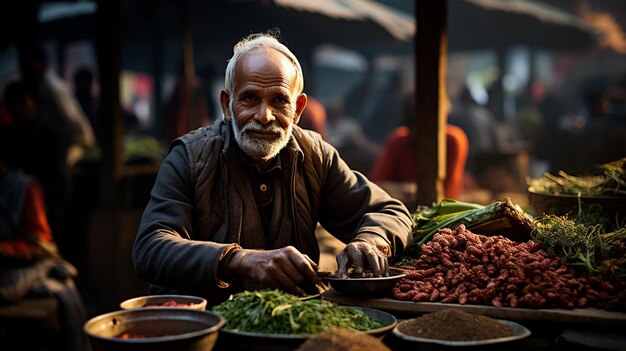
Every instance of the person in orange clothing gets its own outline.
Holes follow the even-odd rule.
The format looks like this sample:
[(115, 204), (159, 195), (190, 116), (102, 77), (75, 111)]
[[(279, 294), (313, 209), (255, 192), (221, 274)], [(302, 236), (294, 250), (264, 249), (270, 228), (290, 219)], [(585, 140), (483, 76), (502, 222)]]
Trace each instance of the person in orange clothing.
[(15, 152), (11, 148), (8, 142), (12, 137), (12, 128), (4, 127), (0, 133), (2, 148), (0, 152), (0, 264), (0, 271), (7, 266), (7, 262), (16, 263), (30, 263), (44, 257), (58, 257), (57, 248), (52, 238), (52, 234), (46, 214), (46, 204), (44, 198), (43, 190), (33, 177), (27, 175), (20, 169), (14, 166)]
[[(374, 182), (385, 181), (416, 181), (417, 175), (415, 151), (417, 147), (409, 127), (401, 126), (392, 131), (388, 137), (382, 152), (376, 161), (368, 177)], [(461, 193), (463, 186), (463, 176), (469, 148), (468, 138), (463, 130), (456, 126), (449, 124), (446, 127), (446, 176), (444, 180), (444, 190), (446, 198), (457, 198)]]
[[(40, 257), (57, 255), (56, 247), (52, 239), (51, 231), (47, 221), (43, 191), (31, 178), (21, 173), (14, 173), (2, 170), (0, 164), (0, 176), (3, 184), (0, 196), (4, 201), (6, 196), (13, 196), (23, 206), (8, 206), (2, 210), (8, 212), (9, 218), (17, 220), (14, 222), (2, 219), (2, 229), (0, 229), (0, 256), (2, 260), (13, 260), (32, 261)], [(10, 227), (15, 227), (16, 236), (11, 236), (9, 232)], [(5, 190), (5, 183), (11, 183)]]
[[(28, 276), (32, 279), (13, 279), (18, 276), (14, 273), (27, 267), (36, 265), (46, 259), (58, 259), (59, 255), (46, 214), (46, 205), (42, 188), (33, 177), (25, 174), (21, 169), (16, 166), (15, 153), (11, 151), (11, 143), (16, 137), (13, 128), (5, 127), (0, 130), (0, 296), (0, 301), (15, 301), (21, 299), (32, 286), (33, 281), (43, 277)], [(12, 282), (18, 285), (11, 286)]]
[(300, 120), (298, 124), (301, 128), (308, 129), (319, 133), (323, 140), (328, 141), (328, 136), (326, 124), (327, 124), (327, 112), (325, 106), (317, 99), (309, 95), (308, 94), (307, 104), (304, 110), (301, 115)]
[[(47, 218), (44, 192), (34, 177), (27, 175), (17, 166), (18, 162), (14, 149), (18, 136), (13, 127), (0, 127), (0, 304), (15, 304), (30, 297), (44, 297), (53, 296), (57, 299), (59, 308), (58, 321), (60, 328), (60, 342), (63, 350), (74, 351), (82, 351), (89, 350), (88, 341), (81, 331), (82, 326), (86, 320), (86, 312), (80, 295), (74, 284), (73, 279), (77, 274), (76, 268), (60, 256)], [(19, 325), (16, 329), (17, 334), (3, 340), (12, 350), (13, 344), (22, 346), (21, 334)]]

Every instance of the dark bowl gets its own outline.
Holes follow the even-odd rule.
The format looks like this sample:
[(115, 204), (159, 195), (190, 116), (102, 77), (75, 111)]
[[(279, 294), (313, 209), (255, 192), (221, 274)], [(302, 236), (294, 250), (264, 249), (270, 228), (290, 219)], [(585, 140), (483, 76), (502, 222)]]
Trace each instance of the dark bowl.
[[(218, 343), (220, 349), (236, 351), (242, 350), (279, 351), (294, 350), (312, 335), (302, 335), (270, 334), (236, 331), (221, 329)], [(392, 331), (397, 324), (396, 318), (390, 314), (379, 310), (362, 307), (349, 307), (360, 310), (366, 315), (380, 323), (382, 327), (368, 331), (356, 332), (370, 335), (381, 338)]]
[[(207, 302), (206, 299), (200, 297), (188, 295), (150, 295), (148, 296), (141, 296), (123, 301), (120, 305), (121, 308), (126, 310), (147, 307), (172, 307), (189, 308), (201, 310), (205, 310)], [(159, 306), (163, 304), (172, 301), (178, 304), (192, 304), (189, 306)]]
[(382, 296), (390, 293), (398, 280), (406, 275), (400, 270), (396, 268), (390, 268), (390, 276), (386, 277), (370, 278), (339, 278), (338, 276), (334, 275), (327, 276), (322, 278), (328, 282), (335, 290), (341, 293), (349, 295), (372, 296)]
[(505, 337), (481, 340), (463, 341), (455, 341), (435, 339), (431, 339), (413, 336), (403, 333), (400, 329), (402, 328), (402, 324), (410, 321), (408, 320), (400, 323), (393, 329), (393, 335), (405, 341), (414, 344), (418, 347), (434, 344), (449, 347), (484, 347), (493, 344), (499, 344), (511, 342), (528, 337), (531, 333), (527, 328), (517, 323), (506, 320), (498, 320), (499, 322), (507, 325), (513, 329), (514, 335)]
[[(212, 350), (216, 342), (219, 330), (224, 326), (225, 320), (219, 315), (213, 312), (186, 308), (167, 308), (156, 307), (117, 311), (95, 317), (89, 320), (84, 326), (84, 330), (87, 334), (93, 351), (165, 351), (169, 350), (184, 351), (208, 351)], [(121, 338), (124, 334), (135, 336), (129, 339)]]

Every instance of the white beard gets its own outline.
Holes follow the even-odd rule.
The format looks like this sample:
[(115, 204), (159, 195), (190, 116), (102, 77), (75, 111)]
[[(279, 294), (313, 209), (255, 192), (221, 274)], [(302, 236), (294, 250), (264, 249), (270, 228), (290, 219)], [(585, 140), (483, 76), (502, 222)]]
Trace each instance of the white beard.
[[(270, 160), (279, 154), (279, 153), (288, 143), (293, 131), (293, 122), (286, 131), (277, 124), (279, 123), (275, 121), (264, 126), (252, 118), (240, 129), (236, 121), (237, 119), (231, 108), (231, 123), (236, 141), (243, 152), (253, 159)], [(272, 141), (255, 139), (249, 136), (248, 131), (270, 131), (281, 136), (277, 139)]]

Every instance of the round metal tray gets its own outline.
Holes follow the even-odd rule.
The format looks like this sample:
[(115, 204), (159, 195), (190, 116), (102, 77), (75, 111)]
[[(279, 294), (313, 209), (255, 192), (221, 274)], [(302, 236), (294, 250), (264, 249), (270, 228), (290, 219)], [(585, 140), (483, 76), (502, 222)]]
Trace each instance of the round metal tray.
[(515, 335), (505, 337), (481, 340), (465, 341), (453, 341), (437, 339), (433, 339), (417, 337), (405, 334), (399, 330), (400, 325), (409, 321), (400, 322), (393, 330), (393, 334), (397, 337), (405, 341), (420, 344), (435, 344), (447, 346), (457, 346), (461, 347), (466, 346), (482, 346), (486, 345), (510, 342), (528, 337), (531, 333), (526, 327), (514, 322), (506, 320), (497, 320), (501, 323), (507, 325), (513, 329)]
[[(308, 335), (268, 334), (221, 329), (219, 335), (217, 348), (219, 349), (222, 345), (230, 350), (269, 350), (273, 351), (294, 350), (308, 338), (313, 335)], [(348, 307), (360, 310), (366, 315), (382, 324), (382, 327), (375, 329), (366, 331), (358, 332), (376, 337), (383, 337), (394, 329), (397, 325), (397, 321), (395, 317), (389, 313), (374, 309), (362, 307)]]
[(337, 291), (349, 295), (361, 295), (378, 296), (388, 294), (395, 285), (398, 280), (406, 275), (400, 270), (396, 268), (390, 268), (390, 276), (386, 277), (368, 278), (340, 278), (333, 275), (321, 278), (327, 282)]

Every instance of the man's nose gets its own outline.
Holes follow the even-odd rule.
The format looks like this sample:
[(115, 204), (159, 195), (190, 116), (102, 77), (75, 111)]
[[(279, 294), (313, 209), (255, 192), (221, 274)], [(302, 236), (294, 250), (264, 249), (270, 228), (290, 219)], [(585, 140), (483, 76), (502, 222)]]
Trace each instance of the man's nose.
[(259, 104), (259, 109), (255, 115), (255, 120), (262, 124), (266, 124), (271, 122), (276, 119), (275, 118), (271, 109), (268, 104)]

